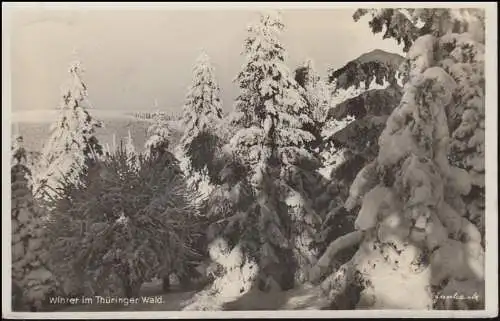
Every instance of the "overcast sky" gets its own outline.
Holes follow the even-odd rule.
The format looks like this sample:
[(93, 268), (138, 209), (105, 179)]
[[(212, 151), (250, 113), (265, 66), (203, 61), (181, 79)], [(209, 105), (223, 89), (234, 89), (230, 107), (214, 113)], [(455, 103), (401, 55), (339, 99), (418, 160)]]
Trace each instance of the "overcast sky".
[[(258, 18), (258, 11), (243, 10), (196, 10), (150, 9), (116, 10), (79, 9), (69, 10), (18, 9), (11, 14), (10, 44), (11, 52), (12, 110), (55, 109), (60, 101), (60, 86), (66, 78), (68, 64), (72, 59), (72, 53), (75, 48), (86, 71), (83, 76), (88, 86), (89, 97), (96, 108), (136, 110), (151, 109), (156, 98), (161, 108), (171, 111), (181, 108), (190, 81), (193, 64), (201, 50), (205, 50), (212, 59), (221, 89), (224, 109), (229, 111), (233, 107), (232, 103), (238, 92), (233, 80), (242, 65), (243, 59), (241, 53), (247, 25)], [(392, 40), (382, 40), (380, 35), (372, 35), (365, 19), (355, 23), (352, 18), (353, 9), (289, 9), (281, 10), (286, 28), (281, 38), (288, 53), (288, 66), (294, 68), (308, 57), (313, 59), (319, 72), (325, 74), (328, 67), (338, 68), (360, 55), (376, 48), (402, 54), (401, 48)]]

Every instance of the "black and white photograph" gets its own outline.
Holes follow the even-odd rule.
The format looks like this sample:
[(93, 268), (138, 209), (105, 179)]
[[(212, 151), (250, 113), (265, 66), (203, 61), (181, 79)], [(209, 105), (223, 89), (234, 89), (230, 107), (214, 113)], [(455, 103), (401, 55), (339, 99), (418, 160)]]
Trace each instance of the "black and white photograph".
[(433, 316), (462, 317), (498, 316), (497, 75), (497, 3), (284, 3), (149, 4), (145, 3), (10, 3), (2, 3), (2, 178), (2, 316), (12, 318), (132, 318), (341, 317), (366, 316), (378, 317)]

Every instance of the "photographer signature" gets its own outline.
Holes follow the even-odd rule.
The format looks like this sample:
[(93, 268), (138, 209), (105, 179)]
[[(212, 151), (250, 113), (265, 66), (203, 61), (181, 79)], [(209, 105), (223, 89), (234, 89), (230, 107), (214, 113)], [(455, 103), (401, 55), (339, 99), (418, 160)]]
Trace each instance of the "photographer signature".
[(451, 295), (437, 294), (433, 297), (434, 301), (441, 300), (470, 300), (479, 301), (480, 298), (478, 293), (474, 292), (472, 295), (465, 295), (455, 292), (455, 293)]

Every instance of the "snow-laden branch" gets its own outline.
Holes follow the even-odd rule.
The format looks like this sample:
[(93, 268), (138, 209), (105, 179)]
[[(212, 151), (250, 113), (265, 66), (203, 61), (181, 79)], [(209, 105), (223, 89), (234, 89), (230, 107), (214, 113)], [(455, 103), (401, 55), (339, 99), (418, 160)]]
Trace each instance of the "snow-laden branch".
[(320, 288), (328, 297), (330, 302), (339, 302), (338, 298), (345, 293), (348, 288), (354, 281), (355, 271), (356, 271), (354, 262), (351, 258), (351, 260), (342, 265), (337, 271), (333, 273), (328, 277), (321, 283)]
[(358, 230), (345, 235), (338, 238), (330, 244), (322, 256), (318, 261), (316, 265), (311, 269), (310, 276), (310, 281), (313, 282), (317, 281), (327, 270), (334, 257), (341, 251), (348, 248), (352, 247), (360, 243), (363, 237), (363, 232)]

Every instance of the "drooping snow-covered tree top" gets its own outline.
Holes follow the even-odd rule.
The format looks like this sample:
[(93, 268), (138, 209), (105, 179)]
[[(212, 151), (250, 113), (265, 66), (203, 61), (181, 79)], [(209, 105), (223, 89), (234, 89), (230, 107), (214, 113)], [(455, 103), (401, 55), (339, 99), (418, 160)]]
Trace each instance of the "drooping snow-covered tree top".
[(83, 81), (81, 75), (83, 71), (80, 62), (77, 61), (70, 64), (69, 72), (70, 76), (67, 82), (63, 85), (62, 99), (60, 105), (60, 119), (51, 127), (51, 135), (42, 152), (45, 171), (42, 175), (41, 179), (47, 183), (50, 187), (55, 188), (59, 181), (63, 176), (72, 181), (77, 181), (82, 168), (84, 168), (88, 160), (102, 155), (102, 149), (95, 136), (95, 130), (102, 126), (101, 122), (97, 121), (90, 115), (88, 110), (91, 106), (88, 99), (87, 87)]
[(203, 51), (198, 58), (193, 69), (193, 79), (186, 98), (186, 102), (183, 109), (183, 120), (185, 127), (185, 131), (180, 143), (185, 147), (188, 144), (202, 131), (215, 129), (217, 125), (222, 118), (222, 104), (220, 98), (220, 91), (219, 86), (215, 78), (215, 70), (211, 63), (208, 55)]
[(435, 36), (441, 36), (448, 32), (459, 33), (466, 32), (484, 40), (484, 30), (483, 25), (485, 17), (483, 9), (477, 8), (398, 8), (394, 9), (382, 8), (376, 9), (358, 9), (353, 16), (354, 20), (356, 21), (366, 14), (370, 14), (371, 18), (369, 25), (374, 33), (384, 32), (384, 38), (393, 38), (399, 43), (403, 43), (405, 53), (409, 50), (415, 40), (421, 36), (433, 32)]
[(265, 13), (260, 16), (260, 21), (248, 28), (249, 35), (245, 41), (244, 48), (245, 62), (236, 80), (240, 88), (240, 94), (237, 98), (232, 123), (240, 129), (232, 139), (231, 143), (239, 154), (246, 154), (250, 161), (256, 161), (260, 159), (260, 149), (265, 139), (269, 139), (271, 134), (273, 143), (283, 161), (289, 162), (301, 155), (310, 156), (303, 146), (314, 139), (312, 134), (302, 128), (311, 121), (309, 107), (303, 96), (303, 90), (297, 83), (285, 63), (286, 55), (285, 50), (281, 44), (278, 37), (284, 26), (280, 15), (275, 13)]

